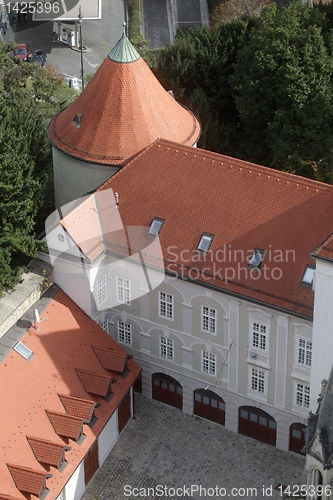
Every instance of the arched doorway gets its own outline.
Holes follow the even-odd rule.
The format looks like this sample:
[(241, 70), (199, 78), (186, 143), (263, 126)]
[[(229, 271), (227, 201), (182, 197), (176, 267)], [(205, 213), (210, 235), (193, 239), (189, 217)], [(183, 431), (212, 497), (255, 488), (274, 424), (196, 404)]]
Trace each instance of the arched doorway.
[(203, 389), (194, 390), (194, 414), (200, 416), (204, 418), (218, 423), (225, 426), (225, 404), (222, 398), (212, 391)]
[(274, 446), (276, 445), (276, 429), (277, 427), (275, 419), (266, 412), (258, 408), (247, 406), (239, 407), (239, 433), (245, 435)]
[(183, 391), (181, 384), (176, 380), (170, 376), (162, 373), (154, 373), (152, 376), (152, 398), (156, 400), (178, 408), (182, 409)]
[(290, 429), (289, 450), (295, 452), (299, 454), (304, 454), (302, 450), (306, 443), (305, 442), (305, 435), (306, 427), (304, 424), (298, 423), (293, 423), (290, 427)]

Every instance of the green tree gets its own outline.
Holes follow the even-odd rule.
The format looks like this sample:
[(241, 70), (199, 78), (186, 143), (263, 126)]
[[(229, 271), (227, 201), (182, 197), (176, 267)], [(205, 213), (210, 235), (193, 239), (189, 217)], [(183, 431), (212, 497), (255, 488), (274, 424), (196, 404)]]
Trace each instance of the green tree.
[(229, 82), (229, 78), (233, 73), (238, 51), (245, 45), (250, 31), (255, 23), (255, 19), (243, 18), (223, 23), (211, 30), (207, 28), (182, 30), (178, 31), (174, 44), (163, 48), (158, 52), (153, 70), (158, 79), (167, 90), (172, 89), (177, 100), (190, 108), (196, 113), (202, 124), (203, 130), (202, 137), (198, 146), (227, 154), (235, 154), (237, 145), (237, 136), (238, 116), (233, 97), (233, 89)]
[(324, 42), (321, 30), (314, 21), (313, 9), (294, 1), (279, 11), (274, 4), (264, 9), (259, 17), (256, 28), (251, 31), (248, 44), (240, 50), (234, 76), (230, 77), (236, 93), (235, 99), (242, 127), (242, 141), (241, 156), (251, 161), (310, 177), (316, 176), (322, 160), (329, 161), (333, 146), (333, 112), (332, 73), (333, 68), (331, 54)]
[(0, 43), (0, 295), (4, 288), (12, 288), (17, 282), (30, 259), (36, 255), (40, 244), (36, 235), (41, 229), (46, 216), (46, 211), (51, 199), (53, 204), (53, 194), (47, 191), (52, 177), (52, 161), (51, 148), (47, 138), (46, 128), (50, 117), (75, 97), (67, 88), (62, 78), (52, 69), (45, 70), (37, 66), (22, 62), (9, 54), (15, 49), (13, 44)]

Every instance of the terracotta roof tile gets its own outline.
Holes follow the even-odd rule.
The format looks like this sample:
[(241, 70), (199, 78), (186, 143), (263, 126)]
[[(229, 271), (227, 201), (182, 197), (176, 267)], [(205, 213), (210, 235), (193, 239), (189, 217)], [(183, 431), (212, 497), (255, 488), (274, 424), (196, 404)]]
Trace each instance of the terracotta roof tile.
[(27, 439), (37, 460), (42, 464), (44, 463), (59, 468), (64, 460), (64, 456), (66, 449), (70, 449), (69, 447), (43, 439), (27, 436)]
[(104, 369), (112, 370), (121, 374), (123, 373), (126, 367), (127, 358), (127, 354), (123, 352), (117, 352), (111, 349), (108, 349), (96, 346), (92, 346), (93, 350)]
[(85, 423), (90, 423), (93, 416), (94, 410), (96, 406), (96, 402), (89, 400), (74, 397), (66, 395), (58, 394), (59, 397), (66, 411), (69, 415), (77, 417), (81, 419)]
[[(333, 186), (214, 153), (179, 145), (166, 140), (159, 140), (150, 146), (101, 186), (98, 190), (109, 189), (119, 193), (119, 210), (124, 226), (149, 226), (154, 215), (165, 220), (159, 236), (164, 258), (160, 264), (173, 276), (180, 276), (234, 295), (252, 300), (306, 317), (311, 319), (313, 312), (313, 293), (311, 289), (300, 285), (306, 264), (315, 265), (310, 253), (332, 232), (333, 202)], [(265, 249), (265, 254), (260, 273), (248, 267), (248, 261), (255, 247)], [(196, 249), (203, 232), (212, 233), (214, 237), (209, 253), (199, 255)], [(137, 202), (144, 198), (144, 203)]]
[(46, 484), (46, 478), (52, 477), (52, 475), (39, 471), (17, 465), (7, 464), (7, 466), (12, 476), (16, 486), (19, 491), (26, 493), (30, 493), (37, 496), (39, 498), (43, 492), (45, 488)]
[(80, 438), (82, 434), (83, 430), (83, 424), (82, 419), (73, 416), (58, 412), (47, 410), (46, 409), (46, 413), (53, 427), (55, 432), (61, 437), (68, 437), (72, 439), (77, 442)]
[[(19, 500), (26, 500), (26, 496), (18, 490), (6, 464), (18, 464), (15, 469), (22, 466), (31, 471), (39, 471), (41, 467), (26, 437), (47, 441), (64, 448), (64, 439), (56, 434), (45, 411), (51, 409), (54, 415), (60, 414), (62, 423), (66, 419), (65, 427), (74, 419), (76, 428), (73, 435), (76, 439), (76, 429), (81, 427), (86, 415), (72, 416), (65, 413), (65, 405), (58, 395), (67, 395), (66, 402), (71, 398), (80, 399), (80, 408), (84, 414), (85, 401), (92, 400), (99, 405), (93, 410), (96, 420), (92, 429), (85, 424), (84, 431), (85, 438), (80, 444), (73, 440), (66, 452), (66, 467), (61, 471), (51, 465), (52, 478), (45, 478), (48, 491), (47, 500), (56, 500), (62, 490), (106, 424), (141, 371), (140, 367), (131, 359), (126, 363), (130, 372), (127, 377), (112, 385), (112, 399), (108, 402), (98, 395), (88, 396), (74, 368), (84, 369), (88, 366), (91, 371), (105, 376), (109, 380), (111, 376), (119, 379), (119, 374), (104, 370), (91, 347), (92, 344), (122, 352), (121, 347), (61, 291), (54, 296), (40, 315), (38, 331), (31, 327), (22, 337), (21, 342), (32, 350), (34, 355), (29, 362), (12, 349), (0, 364), (0, 398), (2, 402), (0, 417), (0, 447), (2, 455), (0, 462), (0, 493)], [(27, 477), (34, 478), (35, 474), (30, 472)]]
[(316, 248), (312, 255), (319, 258), (326, 260), (333, 261), (333, 234), (332, 234), (322, 243)]
[(80, 369), (76, 369), (77, 374), (86, 392), (102, 396), (103, 398), (107, 398), (110, 392), (111, 384), (111, 377), (103, 375), (93, 372), (85, 370)]
[(18, 499), (17, 497), (14, 497), (10, 495), (4, 495), (0, 494), (0, 500), (20, 500), (22, 499)]
[[(123, 165), (131, 158), (158, 138), (163, 138), (191, 146), (197, 142), (201, 132), (200, 124), (193, 114), (174, 100), (172, 96), (163, 88), (141, 57), (135, 62), (124, 63), (112, 61), (107, 57), (85, 89), (69, 107), (62, 111), (51, 120), (49, 128), (49, 135), (53, 145), (71, 156), (85, 161), (109, 165)], [(82, 114), (79, 128), (72, 123), (77, 114)]]

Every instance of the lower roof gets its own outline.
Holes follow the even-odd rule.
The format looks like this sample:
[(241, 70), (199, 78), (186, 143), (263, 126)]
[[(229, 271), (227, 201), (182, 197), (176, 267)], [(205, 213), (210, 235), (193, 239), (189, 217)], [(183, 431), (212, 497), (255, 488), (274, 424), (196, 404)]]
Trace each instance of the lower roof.
[[(2, 452), (2, 459), (0, 463), (0, 499), (7, 495), (17, 499), (25, 500), (26, 496), (20, 488), (25, 487), (37, 493), (45, 481), (49, 490), (47, 500), (55, 500), (104, 427), (141, 371), (140, 367), (131, 359), (127, 359), (126, 378), (119, 373), (119, 363), (115, 363), (115, 371), (103, 368), (95, 352), (96, 348), (112, 350), (120, 355), (125, 355), (125, 351), (105, 332), (93, 321), (62, 291), (58, 291), (40, 314), (40, 322), (36, 324), (38, 330), (31, 326), (19, 341), (34, 353), (28, 360), (12, 349), (0, 364), (0, 397), (2, 402), (0, 416), (0, 445)], [(87, 369), (96, 377), (110, 379), (111, 393), (107, 400), (98, 394), (99, 387), (89, 387), (90, 393), (86, 391), (76, 371)], [(62, 455), (68, 463), (65, 468), (57, 469), (56, 464), (62, 462)], [(87, 424), (93, 412), (96, 420), (92, 428)], [(33, 308), (39, 307), (37, 302)]]

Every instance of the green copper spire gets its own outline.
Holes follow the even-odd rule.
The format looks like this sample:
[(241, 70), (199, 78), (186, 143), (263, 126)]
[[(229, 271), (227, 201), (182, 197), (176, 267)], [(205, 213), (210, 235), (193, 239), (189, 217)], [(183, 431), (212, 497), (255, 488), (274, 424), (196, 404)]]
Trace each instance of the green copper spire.
[(127, 37), (125, 33), (125, 27), (127, 23), (123, 22), (123, 33), (120, 39), (111, 51), (108, 56), (112, 61), (120, 63), (128, 63), (137, 61), (140, 57), (139, 53), (136, 50)]

